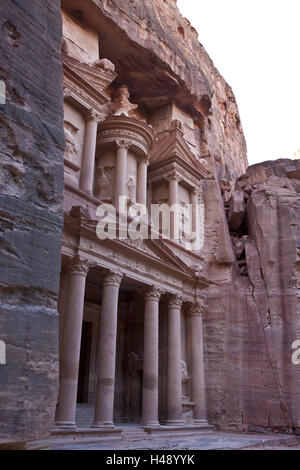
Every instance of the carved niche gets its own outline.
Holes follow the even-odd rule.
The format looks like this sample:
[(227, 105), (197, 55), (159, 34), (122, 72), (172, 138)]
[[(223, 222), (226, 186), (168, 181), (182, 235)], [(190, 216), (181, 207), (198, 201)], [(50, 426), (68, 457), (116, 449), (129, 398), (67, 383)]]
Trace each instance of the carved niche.
[(96, 171), (96, 178), (95, 189), (96, 197), (102, 200), (111, 202), (113, 197), (113, 176), (114, 166), (110, 165), (102, 165), (98, 164)]
[(77, 142), (78, 138), (78, 133), (79, 129), (73, 125), (73, 124), (68, 121), (64, 121), (65, 138), (66, 142), (65, 159), (66, 159), (77, 165), (78, 165), (79, 153), (80, 153), (79, 148), (79, 146)]

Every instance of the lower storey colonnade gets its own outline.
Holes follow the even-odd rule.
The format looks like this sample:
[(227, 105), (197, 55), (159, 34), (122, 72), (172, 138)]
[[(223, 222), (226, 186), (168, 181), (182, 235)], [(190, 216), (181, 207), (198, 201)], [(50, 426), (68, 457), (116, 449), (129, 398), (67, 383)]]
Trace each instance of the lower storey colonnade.
[[(202, 306), (196, 303), (192, 304), (184, 303), (184, 310), (189, 322), (189, 355), (188, 368), (191, 375), (183, 380), (182, 321), (183, 300), (177, 295), (164, 293), (158, 288), (151, 286), (137, 286), (142, 306), (135, 300), (130, 304), (137, 309), (139, 317), (143, 316), (143, 334), (139, 335), (135, 326), (124, 328), (118, 332), (118, 323), (123, 314), (120, 305), (120, 292), (123, 284), (126, 297), (131, 287), (126, 285), (126, 281), (120, 273), (106, 271), (101, 281), (101, 299), (99, 307), (99, 320), (95, 360), (95, 383), (93, 401), (94, 414), (92, 428), (112, 428), (114, 424), (116, 401), (127, 401), (127, 407), (134, 406), (134, 400), (116, 394), (116, 386), (122, 379), (128, 390), (136, 385), (130, 383), (133, 375), (131, 368), (125, 378), (121, 377), (123, 371), (116, 368), (118, 351), (118, 345), (122, 342), (118, 335), (130, 337), (132, 341), (139, 342), (142, 352), (140, 359), (135, 361), (141, 378), (140, 393), (140, 424), (146, 427), (157, 427), (163, 424), (169, 426), (183, 426), (186, 422), (183, 417), (183, 384), (188, 381), (191, 400), (192, 418), (188, 424), (206, 423), (202, 327)], [(56, 417), (56, 425), (65, 428), (76, 429), (76, 409), (78, 398), (78, 385), (82, 343), (82, 330), (87, 281), (89, 267), (86, 262), (76, 257), (68, 267), (68, 271), (62, 276), (64, 288), (60, 293), (60, 327), (62, 331), (60, 337), (60, 368), (59, 393)], [(128, 353), (124, 359), (118, 361), (120, 365), (138, 354)], [(165, 351), (164, 359), (166, 367), (161, 367), (161, 350)], [(166, 326), (164, 338), (160, 326), (163, 321)], [(160, 412), (161, 402), (165, 403), (164, 412)], [(129, 310), (124, 317), (125, 324), (130, 315)]]

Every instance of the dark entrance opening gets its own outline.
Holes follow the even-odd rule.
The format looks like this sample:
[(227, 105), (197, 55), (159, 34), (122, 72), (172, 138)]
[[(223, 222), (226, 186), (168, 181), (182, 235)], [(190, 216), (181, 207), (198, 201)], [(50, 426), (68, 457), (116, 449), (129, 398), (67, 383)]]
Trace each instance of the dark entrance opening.
[(80, 354), (80, 360), (79, 369), (78, 382), (77, 403), (88, 403), (89, 399), (89, 384), (90, 368), (91, 356), (92, 334), (93, 324), (90, 322), (85, 322), (84, 320), (82, 327), (81, 349)]

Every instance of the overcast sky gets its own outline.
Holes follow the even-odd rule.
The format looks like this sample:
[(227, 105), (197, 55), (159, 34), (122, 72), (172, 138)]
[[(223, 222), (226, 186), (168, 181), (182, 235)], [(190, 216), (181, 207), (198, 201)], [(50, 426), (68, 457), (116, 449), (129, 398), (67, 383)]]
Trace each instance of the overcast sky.
[(247, 142), (249, 164), (282, 157), (292, 158), (296, 151), (300, 149), (300, 0), (177, 0), (181, 12), (198, 31), (200, 43), (206, 48), (216, 67), (232, 88), (236, 97)]

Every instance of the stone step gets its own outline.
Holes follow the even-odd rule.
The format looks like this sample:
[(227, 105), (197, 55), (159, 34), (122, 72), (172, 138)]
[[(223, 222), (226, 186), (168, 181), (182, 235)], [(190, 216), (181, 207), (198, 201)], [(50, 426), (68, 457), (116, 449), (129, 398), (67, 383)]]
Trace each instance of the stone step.
[(137, 441), (148, 440), (152, 437), (142, 429), (143, 428), (132, 428), (124, 429), (121, 434), (123, 439), (127, 441)]
[(208, 424), (200, 424), (198, 425), (172, 426), (163, 425), (159, 427), (153, 427), (155, 428), (147, 427), (144, 428), (147, 433), (149, 433), (152, 438), (179, 437), (191, 436), (196, 437), (200, 434), (209, 434), (214, 432), (214, 427)]

